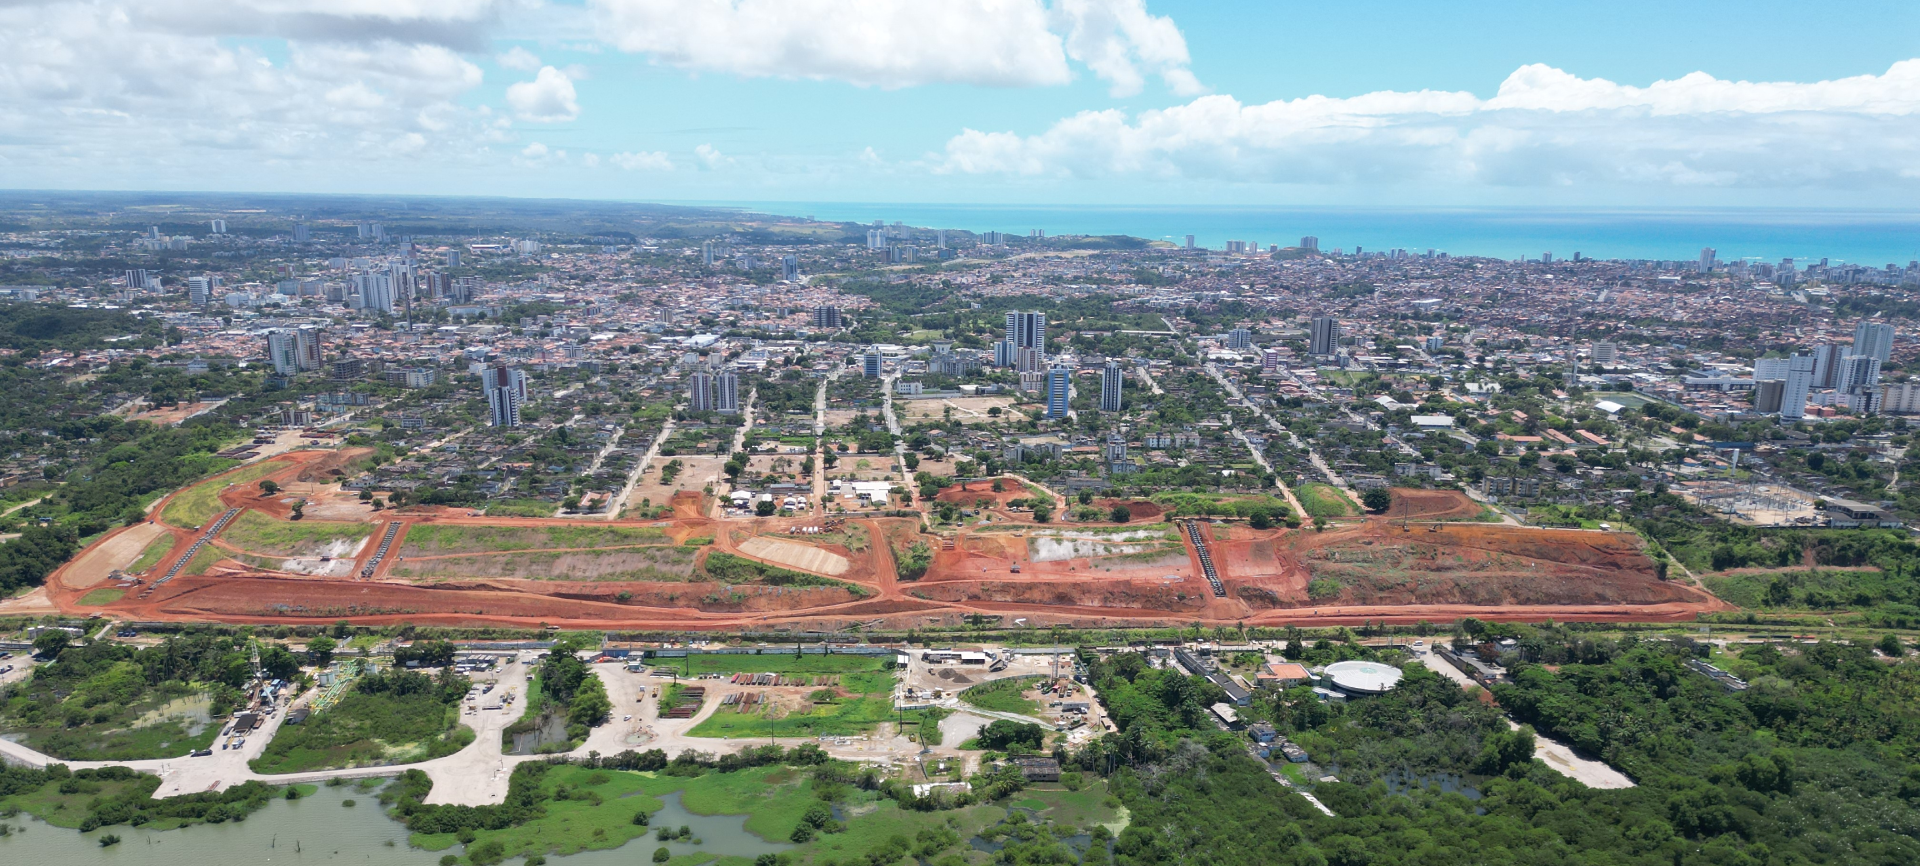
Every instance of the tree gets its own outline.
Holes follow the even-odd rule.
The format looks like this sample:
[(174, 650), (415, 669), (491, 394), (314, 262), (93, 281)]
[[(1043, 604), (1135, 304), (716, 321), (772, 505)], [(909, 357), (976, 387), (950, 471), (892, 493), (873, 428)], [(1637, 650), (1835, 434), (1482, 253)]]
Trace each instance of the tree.
[(1885, 655), (1891, 658), (1903, 658), (1905, 654), (1905, 647), (1897, 636), (1893, 634), (1887, 634), (1882, 637), (1877, 644), (1877, 648)]
[(1253, 513), (1249, 520), (1250, 525), (1253, 529), (1260, 530), (1270, 529), (1273, 523), (1267, 511), (1261, 510)]
[(71, 644), (72, 636), (67, 632), (58, 628), (45, 628), (33, 639), (33, 648), (36, 655), (43, 656), (51, 660), (56, 659)]
[(307, 654), (314, 664), (322, 666), (329, 664), (338, 645), (334, 639), (325, 635), (320, 635), (309, 640), (306, 645)]
[(1044, 497), (1035, 497), (1030, 502), (1035, 521), (1039, 523), (1047, 523), (1051, 520), (1053, 509), (1053, 504), (1050, 498)]
[(1126, 523), (1130, 521), (1131, 517), (1131, 511), (1124, 505), (1116, 504), (1109, 513), (1109, 518), (1111, 522), (1118, 523)]
[(258, 483), (258, 487), (264, 495), (270, 496), (278, 493), (281, 488), (277, 483), (269, 479), (263, 479)]
[(757, 502), (755, 506), (755, 511), (757, 515), (763, 517), (772, 516), (776, 510), (776, 505), (771, 499), (762, 499)]
[(597, 675), (588, 675), (575, 691), (568, 708), (568, 718), (570, 723), (583, 723), (589, 726), (597, 726), (609, 716), (612, 706), (603, 685)]
[(1377, 513), (1385, 512), (1391, 506), (1392, 500), (1391, 493), (1385, 488), (1376, 487), (1365, 491), (1362, 495), (1362, 504), (1370, 511)]

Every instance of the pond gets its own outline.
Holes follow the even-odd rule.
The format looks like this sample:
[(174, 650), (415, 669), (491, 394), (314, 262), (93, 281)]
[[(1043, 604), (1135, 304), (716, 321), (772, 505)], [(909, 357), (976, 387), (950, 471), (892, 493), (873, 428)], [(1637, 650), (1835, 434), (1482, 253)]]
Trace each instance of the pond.
[[(365, 866), (437, 866), (442, 853), (409, 848), (407, 830), (380, 810), (375, 792), (349, 786), (321, 787), (316, 794), (296, 801), (276, 799), (244, 821), (199, 825), (163, 832), (123, 825), (86, 833), (55, 827), (23, 814), (2, 822), (13, 826), (13, 834), (0, 838), (0, 864), (53, 863), (62, 866), (205, 866), (209, 864), (247, 863), (256, 866), (322, 866), (326, 864)], [(699, 816), (686, 811), (677, 793), (662, 797), (666, 807), (653, 814), (654, 826), (688, 826), (703, 844), (655, 841), (652, 835), (634, 840), (620, 848), (549, 857), (552, 866), (626, 866), (646, 862), (653, 849), (665, 845), (675, 856), (696, 851), (750, 858), (794, 848), (791, 844), (768, 842), (744, 830), (746, 816)], [(97, 839), (109, 833), (122, 837), (122, 843), (102, 849)], [(355, 799), (356, 808), (342, 807), (347, 799)]]

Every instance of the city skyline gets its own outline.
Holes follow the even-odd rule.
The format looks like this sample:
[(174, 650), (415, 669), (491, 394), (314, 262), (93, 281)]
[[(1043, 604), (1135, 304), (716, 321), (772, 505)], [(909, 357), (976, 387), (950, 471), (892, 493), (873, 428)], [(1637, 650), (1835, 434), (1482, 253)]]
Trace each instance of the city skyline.
[(1906, 207), (1914, 182), (1901, 142), (1912, 137), (1920, 63), (1898, 36), (1920, 13), (1891, 3), (1815, 10), (1779, 4), (1701, 3), (1681, 10), (1635, 2), (1592, 11), (1486, 4), (1466, 11), (1377, 2), (1358, 9), (1103, 0), (968, 0), (678, 4), (648, 0), (311, 5), (257, 1), (87, 4), (49, 0), (0, 9), (0, 90), (14, 135), (0, 149), (13, 188), (275, 191), (578, 197), (658, 201), (835, 201), (1237, 204), (1787, 206)]

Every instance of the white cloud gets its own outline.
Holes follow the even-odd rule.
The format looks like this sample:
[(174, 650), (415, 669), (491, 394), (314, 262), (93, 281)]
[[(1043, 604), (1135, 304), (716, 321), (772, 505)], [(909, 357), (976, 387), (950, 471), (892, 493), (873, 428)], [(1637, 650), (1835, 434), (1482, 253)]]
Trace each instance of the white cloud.
[(1920, 157), (1920, 59), (1894, 64), (1885, 74), (1811, 83), (1724, 81), (1700, 72), (1641, 88), (1578, 76), (1537, 64), (1517, 69), (1488, 100), (1463, 91), (1376, 92), (1349, 98), (1309, 97), (1249, 106), (1221, 94), (1131, 116), (1116, 110), (1081, 112), (1036, 135), (966, 130), (949, 140), (938, 161), (941, 171), (1063, 177), (1132, 176), (1319, 184), (1416, 182), (1508, 186), (1618, 185), (1792, 187), (1806, 185), (1857, 187), (1908, 181)]
[(581, 160), (582, 165), (588, 168), (596, 168), (600, 165), (601, 159), (599, 155), (595, 153), (589, 152), (582, 155)]
[(575, 89), (571, 79), (564, 73), (552, 66), (543, 66), (534, 80), (511, 85), (506, 92), (506, 100), (521, 120), (544, 123), (572, 121), (578, 117), (580, 112)]
[(1189, 70), (1185, 40), (1169, 17), (1148, 15), (1144, 0), (1055, 0), (1051, 9), (1038, 0), (715, 0), (692, 4), (671, 0), (590, 0), (602, 33), (621, 50), (647, 54), (666, 65), (749, 76), (837, 80), (864, 86), (896, 88), (935, 83), (959, 83), (992, 86), (1041, 86), (1065, 84), (1073, 78), (1068, 58), (1082, 62), (1121, 96), (1139, 92), (1144, 76), (1139, 67), (1162, 76), (1176, 93), (1191, 95), (1201, 89)]
[(608, 158), (618, 168), (630, 171), (668, 171), (675, 167), (665, 152), (643, 152), (615, 153)]
[(533, 71), (539, 69), (543, 64), (539, 58), (521, 46), (516, 45), (496, 57), (496, 62), (503, 67), (519, 71)]
[(459, 100), (482, 83), (482, 72), (453, 46), (469, 43), (494, 15), (494, 2), (429, 3), (422, 0), (302, 4), (272, 0), (133, 0), (93, 2), (53, 0), (37, 3), (0, 3), (0, 130), (0, 157), (33, 172), (13, 175), (22, 182), (61, 177), (183, 177), (207, 180), (195, 166), (219, 166), (226, 179), (237, 151), (253, 152), (252, 165), (285, 160), (355, 160), (438, 151), (473, 140), (482, 120)]
[(732, 163), (732, 159), (723, 155), (720, 151), (705, 142), (695, 147), (695, 155), (697, 159), (704, 168), (710, 170), (718, 169)]

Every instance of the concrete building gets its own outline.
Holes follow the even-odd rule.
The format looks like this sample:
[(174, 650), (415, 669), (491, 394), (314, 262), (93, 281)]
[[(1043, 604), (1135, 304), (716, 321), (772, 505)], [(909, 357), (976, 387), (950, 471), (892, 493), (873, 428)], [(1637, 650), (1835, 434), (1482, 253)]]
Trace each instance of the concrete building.
[(1894, 331), (1893, 326), (1869, 321), (1862, 321), (1855, 328), (1851, 355), (1871, 357), (1883, 364), (1890, 360)]
[(1013, 343), (1016, 348), (1037, 348), (1044, 354), (1047, 344), (1046, 330), (1047, 324), (1046, 313), (1037, 311), (1008, 311), (1006, 315), (1006, 340)]
[(1071, 370), (1062, 366), (1057, 366), (1046, 371), (1045, 390), (1046, 418), (1051, 419), (1062, 419), (1068, 417), (1071, 392)]
[(1250, 329), (1244, 328), (1234, 328), (1229, 333), (1227, 339), (1227, 348), (1231, 350), (1246, 350), (1252, 348), (1252, 333)]
[(714, 397), (714, 376), (707, 369), (693, 373), (689, 378), (689, 412), (706, 412), (715, 410)]
[(883, 378), (884, 374), (883, 356), (878, 346), (868, 348), (862, 359), (863, 377), (874, 379)]
[(715, 394), (714, 399), (714, 407), (717, 412), (733, 414), (740, 412), (740, 401), (738, 391), (738, 376), (728, 369), (719, 373), (714, 379)]
[(1312, 318), (1311, 325), (1309, 354), (1321, 356), (1333, 355), (1339, 343), (1339, 324), (1332, 316), (1320, 316)]
[(829, 305), (818, 305), (813, 310), (813, 327), (817, 330), (840, 330), (843, 326), (842, 312), (837, 306)]
[(1118, 412), (1122, 410), (1124, 370), (1116, 360), (1108, 360), (1102, 371), (1100, 407), (1101, 412)]
[(522, 370), (503, 364), (483, 369), (481, 376), (482, 387), (488, 399), (490, 424), (495, 427), (515, 428), (521, 425), (521, 409), (527, 400), (527, 376)]
[(799, 261), (796, 255), (786, 255), (781, 258), (782, 274), (782, 279), (788, 283), (798, 282), (800, 277)]

